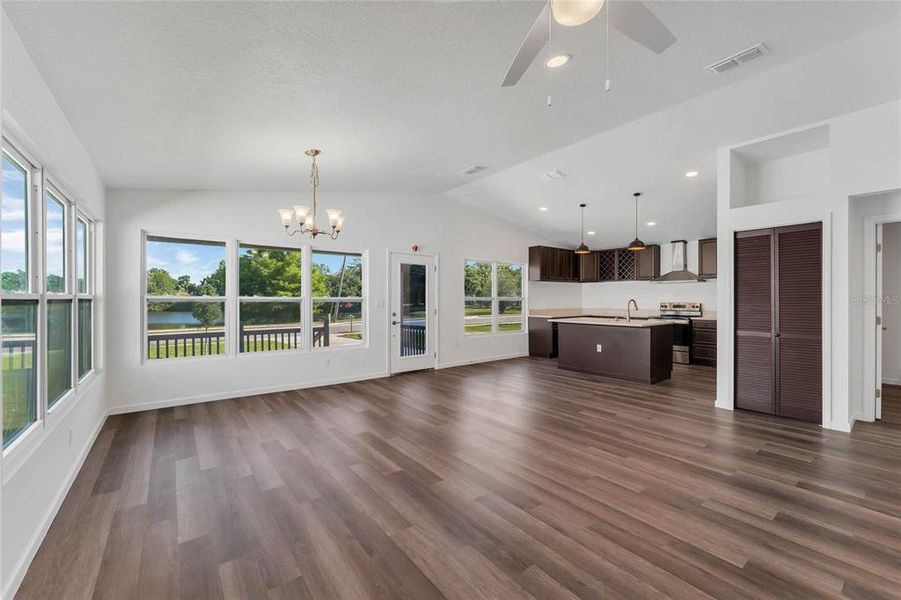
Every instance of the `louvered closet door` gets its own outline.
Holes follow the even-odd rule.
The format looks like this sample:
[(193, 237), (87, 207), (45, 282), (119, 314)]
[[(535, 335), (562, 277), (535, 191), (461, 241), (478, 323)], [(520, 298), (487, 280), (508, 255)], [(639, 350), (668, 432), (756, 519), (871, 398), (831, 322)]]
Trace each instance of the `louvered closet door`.
[(773, 248), (774, 233), (772, 229), (736, 233), (734, 251), (735, 273), (735, 407), (770, 414), (775, 414), (774, 358), (774, 345)]
[(820, 223), (776, 228), (777, 311), (776, 315), (777, 415), (819, 423), (822, 419), (822, 229)]

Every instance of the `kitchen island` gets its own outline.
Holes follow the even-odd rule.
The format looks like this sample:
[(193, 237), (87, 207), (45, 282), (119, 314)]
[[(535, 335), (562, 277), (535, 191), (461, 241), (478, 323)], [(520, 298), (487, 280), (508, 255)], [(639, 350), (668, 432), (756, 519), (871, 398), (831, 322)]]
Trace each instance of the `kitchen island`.
[(673, 323), (663, 319), (634, 319), (630, 321), (622, 318), (576, 317), (549, 319), (558, 327), (558, 368), (584, 372), (616, 378), (653, 384), (670, 378), (672, 369)]

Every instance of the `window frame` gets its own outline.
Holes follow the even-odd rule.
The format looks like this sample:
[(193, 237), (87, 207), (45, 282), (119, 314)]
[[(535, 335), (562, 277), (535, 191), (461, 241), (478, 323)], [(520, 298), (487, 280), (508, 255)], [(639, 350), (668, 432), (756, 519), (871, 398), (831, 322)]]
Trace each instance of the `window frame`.
[[(47, 169), (38, 158), (10, 135), (2, 135), (2, 151), (27, 172), (28, 179), (26, 185), (27, 241), (26, 239), (28, 279), (27, 291), (0, 291), (0, 304), (4, 300), (22, 300), (36, 302), (35, 347), (33, 351), (33, 367), (35, 371), (36, 420), (18, 434), (7, 445), (2, 444), (2, 459), (7, 466), (4, 470), (4, 480), (8, 480), (39, 445), (48, 431), (53, 429), (72, 408), (81, 391), (91, 383), (97, 370), (97, 319), (92, 318), (91, 333), (92, 369), (81, 378), (77, 378), (77, 303), (72, 242), (64, 245), (65, 292), (48, 292), (46, 282), (46, 203), (48, 190), (63, 205), (65, 216), (63, 223), (64, 236), (74, 241), (75, 214), (81, 214), (92, 232), (86, 242), (91, 262), (96, 253), (96, 238), (93, 234), (96, 220), (88, 209), (82, 207), (78, 197), (70, 192), (67, 186)], [(68, 300), (70, 304), (70, 375), (68, 388), (50, 407), (48, 395), (48, 330), (47, 326), (48, 302), (53, 300)], [(93, 273), (94, 266), (89, 262), (87, 268)], [(96, 314), (92, 302), (92, 317)]]
[[(464, 317), (462, 322), (463, 336), (475, 338), (514, 335), (521, 335), (528, 332), (527, 305), (527, 264), (514, 261), (492, 260), (473, 258), (463, 258), (463, 301)], [(491, 295), (485, 297), (469, 296), (465, 294), (466, 270), (466, 265), (471, 262), (491, 264)], [(473, 301), (491, 301), (491, 331), (479, 333), (479, 332), (466, 332), (465, 311), (466, 303)], [(520, 267), (521, 277), (521, 296), (517, 297), (511, 296), (499, 296), (498, 281), (497, 274), (499, 265), (515, 265)], [(519, 331), (499, 331), (499, 305), (500, 301), (521, 301), (522, 327)]]
[[(304, 274), (308, 274), (303, 292), (309, 291), (304, 315), (307, 320), (306, 334), (305, 341), (310, 352), (322, 352), (347, 351), (369, 347), (370, 330), (368, 300), (368, 251), (355, 251), (328, 249), (320, 249), (310, 246), (305, 247), (309, 252), (309, 259), (305, 264), (309, 265)], [(343, 346), (324, 346), (314, 347), (313, 342), (313, 304), (317, 302), (360, 302), (363, 325), (361, 332), (363, 337), (360, 344), (350, 344)], [(339, 255), (359, 256), (361, 261), (361, 296), (327, 297), (312, 296), (312, 272), (315, 253)]]
[[(230, 266), (236, 264), (237, 253), (235, 239), (217, 236), (189, 234), (152, 230), (141, 230), (140, 273), (141, 297), (141, 364), (170, 364), (177, 359), (178, 364), (197, 361), (223, 360), (233, 354), (233, 337), (231, 333), (233, 326), (233, 316), (237, 312), (234, 307), (234, 288), (237, 275)], [(225, 249), (226, 277), (225, 296), (171, 296), (151, 295), (147, 293), (147, 246), (148, 238), (161, 238), (175, 242), (190, 243), (223, 244)], [(223, 315), (225, 351), (220, 353), (186, 357), (157, 358), (153, 359), (149, 357), (147, 306), (149, 302), (199, 302), (208, 303), (221, 302), (223, 306)]]
[[(77, 205), (74, 211), (74, 227), (73, 244), (77, 246), (77, 225), (79, 220), (86, 224), (85, 239), (86, 250), (85, 263), (85, 291), (81, 293), (78, 289), (77, 256), (77, 247), (73, 253), (76, 264), (73, 273), (73, 279), (75, 299), (73, 307), (75, 326), (75, 337), (73, 341), (76, 351), (74, 359), (76, 383), (85, 381), (96, 372), (96, 304), (94, 288), (95, 256), (95, 222)], [(83, 376), (79, 374), (80, 348), (78, 337), (80, 330), (80, 316), (79, 303), (82, 300), (90, 301), (91, 311), (90, 319), (91, 323), (90, 367)]]
[[(236, 354), (240, 357), (248, 356), (294, 354), (303, 353), (308, 349), (306, 330), (309, 329), (307, 317), (306, 304), (309, 294), (305, 293), (307, 286), (306, 266), (308, 262), (307, 257), (312, 255), (305, 246), (293, 246), (287, 243), (261, 242), (238, 238), (236, 242), (236, 254), (235, 269), (236, 286), (235, 291), (236, 295), (235, 309), (236, 321), (234, 326), (237, 333), (236, 338)], [(240, 277), (240, 263), (241, 249), (249, 247), (299, 252), (301, 265), (300, 276), (300, 296), (241, 296)], [(280, 350), (264, 351), (243, 351), (243, 340), (241, 334), (241, 305), (246, 302), (260, 303), (297, 302), (300, 307), (300, 343), (298, 347)]]
[[(43, 373), (46, 410), (48, 415), (53, 413), (58, 407), (75, 394), (77, 375), (76, 343), (77, 333), (75, 313), (74, 270), (73, 241), (74, 225), (73, 216), (76, 211), (74, 201), (45, 171), (41, 205), (42, 215), (42, 253), (44, 276), (42, 280), (45, 299), (43, 314), (45, 329), (45, 343), (44, 354), (49, 353), (49, 303), (55, 301), (69, 301), (69, 343), (70, 347), (68, 388), (50, 404), (49, 391), (49, 359), (45, 357)], [(49, 292), (47, 278), (47, 209), (48, 195), (63, 206), (63, 278), (64, 286), (62, 292)]]

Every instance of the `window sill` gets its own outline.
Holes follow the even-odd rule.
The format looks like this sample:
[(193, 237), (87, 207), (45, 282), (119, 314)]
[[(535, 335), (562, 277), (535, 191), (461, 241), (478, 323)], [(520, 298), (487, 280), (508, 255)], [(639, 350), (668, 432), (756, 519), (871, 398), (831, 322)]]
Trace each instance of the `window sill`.
[(235, 358), (233, 354), (229, 353), (222, 353), (222, 354), (185, 357), (177, 357), (157, 359), (142, 358), (142, 365), (146, 366), (164, 364), (186, 364), (200, 362), (209, 362), (222, 361)]
[(499, 331), (497, 332), (475, 333), (464, 333), (464, 338), (488, 338), (497, 337), (514, 336), (527, 334), (529, 332), (526, 330), (517, 331), (503, 332)]

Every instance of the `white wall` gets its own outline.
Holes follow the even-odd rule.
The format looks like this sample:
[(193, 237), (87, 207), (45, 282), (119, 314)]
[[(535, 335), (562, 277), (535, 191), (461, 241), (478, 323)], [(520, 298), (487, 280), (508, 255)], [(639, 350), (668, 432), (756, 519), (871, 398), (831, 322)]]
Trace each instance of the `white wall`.
[(732, 347), (732, 243), (734, 231), (821, 220), (824, 224), (824, 281), (826, 302), (824, 336), (824, 426), (841, 430), (849, 430), (860, 411), (865, 396), (863, 372), (865, 356), (863, 307), (850, 301), (852, 294), (863, 294), (863, 217), (851, 218), (852, 197), (901, 188), (901, 103), (897, 100), (823, 121), (829, 127), (829, 185), (824, 195), (730, 209), (730, 174), (734, 164), (731, 148), (721, 148), (718, 154), (718, 351), (717, 406), (732, 409), (732, 371), (734, 366)]
[[(95, 342), (97, 374), (92, 381), (50, 415), (39, 433), (14, 453), (3, 458), (2, 509), (2, 562), (0, 572), (4, 597), (12, 596), (59, 506), (106, 415), (106, 406), (103, 346), (103, 259), (97, 263), (98, 284), (96, 305), (97, 323)], [(93, 217), (102, 220), (104, 215), (104, 187), (90, 159), (27, 53), (8, 20), (2, 15), (2, 45), (3, 133), (12, 136), (32, 154)], [(99, 222), (97, 256), (103, 257), (102, 237), (103, 226)]]
[[(228, 236), (260, 243), (299, 245), (307, 241), (286, 235), (280, 226), (276, 209), (297, 203), (307, 192), (174, 192), (109, 190), (108, 216), (109, 246), (117, 250), (108, 254), (109, 329), (116, 332), (116, 352), (110, 355), (110, 410), (116, 412), (139, 410), (150, 407), (230, 397), (387, 375), (388, 363), (386, 320), (387, 316), (387, 250), (406, 251), (415, 243), (423, 254), (439, 254), (439, 365), (446, 366), (523, 355), (528, 349), (526, 333), (468, 337), (463, 335), (463, 265), (466, 258), (527, 263), (529, 246), (543, 242), (533, 235), (436, 194), (346, 194), (322, 193), (323, 205), (341, 207), (348, 218), (339, 240), (316, 241), (316, 248), (368, 252), (369, 347), (286, 354), (272, 353), (198, 359), (141, 362), (141, 229), (192, 235)], [(538, 303), (552, 302), (552, 296), (542, 295)]]
[[(658, 311), (660, 302), (671, 301), (693, 301), (702, 302), (705, 314), (716, 310), (716, 279), (703, 282), (669, 283), (655, 283), (647, 281), (632, 281), (587, 283), (582, 285), (582, 306), (587, 309), (602, 308), (625, 310), (627, 302), (634, 297), (640, 310)], [(697, 275), (698, 269), (698, 244), (696, 239), (688, 242), (686, 251), (687, 257), (686, 263), (689, 270)], [(671, 269), (672, 246), (668, 244), (661, 244), (661, 274), (668, 273)]]
[(534, 309), (541, 308), (582, 308), (582, 284), (570, 282), (564, 283), (530, 281), (528, 286), (530, 308)]
[(883, 333), (882, 379), (884, 383), (901, 384), (901, 303), (895, 299), (901, 299), (901, 222), (886, 223), (883, 227), (883, 300), (883, 326), (886, 328)]

